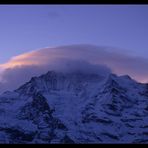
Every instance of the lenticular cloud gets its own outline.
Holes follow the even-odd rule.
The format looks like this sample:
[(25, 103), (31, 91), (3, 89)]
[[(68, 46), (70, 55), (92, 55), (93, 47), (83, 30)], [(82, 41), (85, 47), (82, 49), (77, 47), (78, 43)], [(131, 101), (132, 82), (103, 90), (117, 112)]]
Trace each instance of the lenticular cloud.
[[(104, 76), (111, 72), (121, 75), (127, 74), (129, 75), (138, 81), (145, 82), (147, 81), (148, 69), (147, 70), (148, 61), (147, 59), (143, 59), (139, 57), (134, 57), (115, 51), (109, 49), (111, 48), (89, 45), (70, 45), (68, 46), (57, 47), (51, 48), (46, 48), (19, 55), (11, 59), (6, 63), (0, 65), (0, 69), (2, 69), (0, 77), (1, 77), (0, 91), (10, 90), (14, 89), (27, 81), (33, 76), (37, 76), (41, 74), (45, 73), (50, 70), (65, 72), (71, 72), (78, 71), (86, 73), (98, 73)], [(12, 84), (13, 81), (13, 86)]]

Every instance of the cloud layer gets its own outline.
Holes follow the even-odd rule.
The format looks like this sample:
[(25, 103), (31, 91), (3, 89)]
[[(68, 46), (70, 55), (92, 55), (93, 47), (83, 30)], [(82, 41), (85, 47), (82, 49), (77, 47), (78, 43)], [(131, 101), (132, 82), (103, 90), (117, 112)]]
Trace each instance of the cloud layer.
[(20, 85), (27, 81), (33, 76), (37, 76), (41, 74), (45, 73), (49, 70), (63, 71), (66, 72), (79, 71), (87, 73), (91, 72), (95, 73), (99, 73), (103, 75), (107, 74), (111, 71), (116, 74), (121, 75), (127, 74), (138, 81), (143, 82), (147, 82), (148, 70), (147, 65), (148, 67), (148, 59), (144, 59), (139, 57), (135, 57), (118, 52), (110, 48), (90, 45), (70, 45), (66, 46), (51, 48), (46, 48), (27, 53), (14, 57), (4, 64), (0, 64), (0, 69), (3, 69), (3, 72), (1, 72), (1, 78), (4, 84), (0, 86), (1, 91), (9, 89), (14, 89)]

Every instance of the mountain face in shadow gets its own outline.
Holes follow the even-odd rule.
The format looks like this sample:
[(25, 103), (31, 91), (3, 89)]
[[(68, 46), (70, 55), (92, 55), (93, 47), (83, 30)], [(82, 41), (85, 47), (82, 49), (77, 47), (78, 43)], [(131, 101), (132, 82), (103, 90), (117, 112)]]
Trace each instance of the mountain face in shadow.
[(128, 76), (116, 76), (115, 74), (111, 74), (106, 78), (105, 78), (98, 74), (86, 74), (77, 72), (69, 73), (64, 73), (49, 71), (49, 72), (38, 77), (34, 77), (28, 82), (21, 86), (15, 91), (3, 93), (0, 97), (0, 143), (78, 143), (148, 143), (148, 84), (142, 84), (135, 81)]

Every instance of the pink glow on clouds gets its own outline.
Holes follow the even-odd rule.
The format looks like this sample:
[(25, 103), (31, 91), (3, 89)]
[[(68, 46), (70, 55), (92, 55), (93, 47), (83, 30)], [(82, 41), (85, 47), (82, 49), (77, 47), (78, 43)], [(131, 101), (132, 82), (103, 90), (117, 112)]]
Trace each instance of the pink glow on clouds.
[[(71, 46), (66, 46), (51, 48), (46, 48), (34, 51), (29, 53), (25, 53), (12, 58), (6, 63), (0, 65), (1, 70), (2, 69), (7, 69), (9, 68), (14, 69), (18, 66), (22, 67), (25, 66), (44, 66), (52, 64), (52, 68), (54, 69), (54, 63), (55, 61), (64, 59), (65, 60), (76, 60), (74, 61), (81, 60), (86, 61), (92, 64), (106, 65), (106, 66), (110, 68), (112, 72), (117, 74), (120, 75), (128, 75), (140, 82), (148, 82), (148, 67), (147, 69), (148, 63), (148, 59), (144, 59), (139, 57), (135, 57), (121, 53), (116, 51), (110, 50), (110, 48), (96, 46), (90, 45), (69, 45)], [(60, 63), (57, 67), (57, 64), (56, 67), (60, 68)]]

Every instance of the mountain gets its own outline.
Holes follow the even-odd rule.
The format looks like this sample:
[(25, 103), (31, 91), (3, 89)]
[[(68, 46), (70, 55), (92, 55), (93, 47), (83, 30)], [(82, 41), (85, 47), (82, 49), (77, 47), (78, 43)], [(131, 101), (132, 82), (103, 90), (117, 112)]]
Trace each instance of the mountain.
[(148, 84), (139, 83), (127, 76), (118, 76), (114, 74), (109, 74), (107, 78), (99, 75), (100, 74), (86, 74), (78, 72), (68, 73), (64, 73), (49, 71), (49, 72), (39, 77), (34, 77), (28, 82), (17, 89), (11, 92), (8, 91), (0, 95), (0, 143), (78, 143), (148, 143)]

